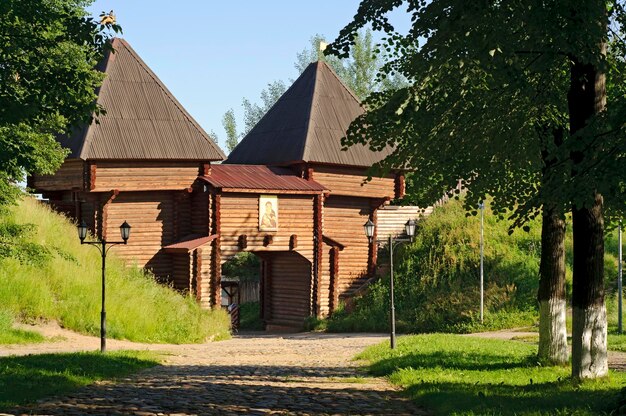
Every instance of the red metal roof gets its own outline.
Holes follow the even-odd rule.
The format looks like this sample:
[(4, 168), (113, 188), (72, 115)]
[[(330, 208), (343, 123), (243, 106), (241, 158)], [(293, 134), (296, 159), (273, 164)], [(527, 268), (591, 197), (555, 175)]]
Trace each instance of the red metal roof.
[(186, 251), (190, 251), (207, 243), (211, 241), (217, 237), (217, 235), (205, 236), (200, 236), (196, 234), (192, 234), (185, 237), (180, 241), (176, 243), (163, 247), (164, 250), (169, 251), (180, 251), (184, 252)]
[(299, 177), (291, 169), (279, 167), (260, 165), (221, 165), (211, 165), (209, 175), (199, 177), (214, 187), (227, 191), (239, 191), (243, 190), (256, 191), (271, 191), (301, 193), (320, 193), (327, 190), (322, 185), (312, 180), (307, 180)]

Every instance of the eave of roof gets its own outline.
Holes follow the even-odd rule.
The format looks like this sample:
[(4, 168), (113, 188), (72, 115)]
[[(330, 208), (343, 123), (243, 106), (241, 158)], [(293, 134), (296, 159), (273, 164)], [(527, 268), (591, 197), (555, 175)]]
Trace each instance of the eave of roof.
[(170, 245), (163, 247), (163, 250), (169, 252), (188, 252), (202, 246), (218, 237), (218, 234), (207, 236), (200, 236), (197, 234), (193, 234), (185, 237), (179, 241)]
[(312, 180), (307, 180), (296, 175), (291, 169), (279, 167), (263, 165), (227, 165), (222, 164), (211, 166), (209, 174), (198, 178), (208, 183), (215, 188), (219, 188), (224, 192), (261, 192), (307, 194), (320, 194), (328, 191), (324, 186)]

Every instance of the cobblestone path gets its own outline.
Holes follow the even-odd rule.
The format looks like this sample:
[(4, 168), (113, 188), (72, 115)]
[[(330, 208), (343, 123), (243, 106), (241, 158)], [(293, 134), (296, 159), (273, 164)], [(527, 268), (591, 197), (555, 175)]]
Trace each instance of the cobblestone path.
[[(69, 395), (48, 400), (27, 408), (15, 409), (17, 414), (90, 415), (172, 415), (303, 414), (360, 415), (373, 414), (396, 415), (422, 415), (427, 413), (402, 397), (392, 386), (382, 379), (367, 377), (351, 359), (354, 355), (367, 346), (386, 339), (377, 335), (347, 335), (313, 334), (273, 335), (258, 334), (239, 336), (231, 340), (198, 345), (159, 347), (166, 353), (165, 364), (141, 372), (130, 378), (115, 382), (103, 382), (83, 388)], [(158, 349), (156, 345), (148, 349)]]

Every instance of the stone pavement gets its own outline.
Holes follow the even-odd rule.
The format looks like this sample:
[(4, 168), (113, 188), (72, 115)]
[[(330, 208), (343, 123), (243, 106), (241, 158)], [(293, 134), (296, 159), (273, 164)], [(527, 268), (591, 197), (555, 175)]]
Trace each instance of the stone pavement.
[(164, 365), (145, 370), (129, 378), (114, 382), (103, 382), (83, 388), (67, 396), (50, 399), (25, 408), (14, 409), (16, 414), (81, 415), (234, 415), (240, 414), (357, 415), (423, 415), (428, 414), (404, 398), (386, 380), (368, 377), (351, 358), (367, 346), (385, 340), (385, 336), (357, 334), (341, 335), (312, 333), (281, 335), (258, 334), (238, 335), (231, 340), (195, 345), (147, 345), (145, 349), (161, 349), (166, 354)]

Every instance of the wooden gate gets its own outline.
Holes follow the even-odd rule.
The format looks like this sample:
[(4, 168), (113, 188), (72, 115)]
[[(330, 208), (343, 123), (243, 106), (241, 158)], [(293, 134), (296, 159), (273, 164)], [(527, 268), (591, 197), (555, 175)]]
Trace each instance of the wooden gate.
[(295, 252), (266, 252), (261, 255), (264, 261), (264, 270), (261, 287), (262, 315), (268, 329), (281, 329), (286, 328), (301, 329), (305, 319), (311, 315), (311, 263), (299, 254)]

